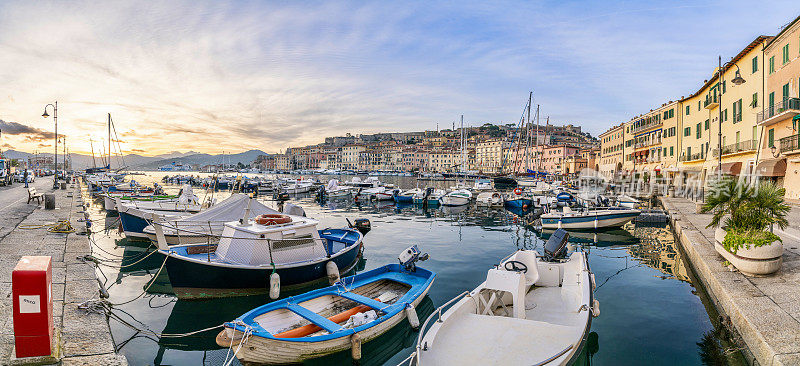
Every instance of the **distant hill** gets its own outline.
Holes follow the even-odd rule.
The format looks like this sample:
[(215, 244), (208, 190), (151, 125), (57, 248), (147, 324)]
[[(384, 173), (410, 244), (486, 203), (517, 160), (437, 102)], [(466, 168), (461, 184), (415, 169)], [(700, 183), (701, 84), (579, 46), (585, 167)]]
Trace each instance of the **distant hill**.
[(260, 155), (266, 155), (268, 154), (260, 150), (250, 150), (245, 152), (234, 154), (214, 155), (197, 153), (178, 157), (157, 160), (139, 165), (138, 167), (144, 169), (156, 169), (161, 166), (173, 163), (180, 163), (184, 165), (195, 165), (226, 164), (235, 164), (240, 163), (247, 165), (254, 161)]
[[(134, 169), (153, 170), (163, 165), (170, 164), (173, 162), (191, 165), (197, 164), (200, 165), (219, 164), (223, 162), (227, 164), (236, 164), (240, 162), (243, 164), (249, 164), (256, 159), (257, 155), (266, 155), (266, 153), (260, 150), (252, 150), (236, 154), (213, 155), (194, 152), (189, 152), (185, 153), (175, 152), (158, 156), (150, 157), (134, 154), (123, 155), (123, 157), (117, 156), (112, 157), (112, 168), (124, 166)], [(78, 154), (69, 154), (75, 169), (83, 169), (95, 166), (100, 166), (104, 164), (101, 158)], [(3, 156), (10, 159), (27, 159), (35, 154), (12, 150), (3, 151)], [(42, 153), (38, 156), (53, 157), (53, 153)], [(63, 160), (63, 156), (59, 155), (59, 161)]]

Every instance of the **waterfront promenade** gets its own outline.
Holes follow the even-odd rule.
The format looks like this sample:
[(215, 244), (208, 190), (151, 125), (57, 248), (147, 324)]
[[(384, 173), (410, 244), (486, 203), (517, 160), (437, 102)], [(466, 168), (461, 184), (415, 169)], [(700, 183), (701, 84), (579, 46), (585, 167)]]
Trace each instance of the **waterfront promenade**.
[(741, 336), (751, 354), (749, 358), (757, 360), (758, 365), (800, 365), (800, 229), (800, 207), (794, 205), (788, 217), (790, 225), (785, 231), (775, 230), (784, 242), (783, 264), (778, 273), (767, 277), (747, 277), (738, 272), (733, 272), (723, 265), (723, 259), (714, 249), (714, 228), (705, 228), (711, 220), (711, 214), (697, 214), (695, 202), (682, 198), (670, 198), (662, 197), (664, 208), (670, 212), (674, 228), (697, 276), (702, 282), (714, 301), (720, 313), (730, 318), (730, 322)]
[[(60, 362), (64, 365), (127, 365), (125, 358), (116, 354), (105, 314), (80, 310), (77, 305), (86, 300), (98, 297), (98, 286), (93, 265), (84, 263), (76, 258), (91, 253), (90, 243), (85, 235), (48, 232), (46, 227), (35, 228), (71, 217), (71, 225), (79, 231), (86, 226), (77, 220), (82, 215), (80, 191), (77, 184), (66, 190), (52, 190), (52, 177), (42, 177), (32, 184), (40, 193), (56, 193), (56, 210), (44, 210), (44, 204), (38, 205), (34, 202), (27, 204), (27, 193), (22, 183), (0, 189), (0, 326), (0, 365), (37, 364), (52, 364)], [(55, 337), (53, 357), (22, 359), (15, 359), (14, 346), (11, 284), (12, 270), (20, 258), (25, 255), (52, 256), (53, 283), (52, 288)]]

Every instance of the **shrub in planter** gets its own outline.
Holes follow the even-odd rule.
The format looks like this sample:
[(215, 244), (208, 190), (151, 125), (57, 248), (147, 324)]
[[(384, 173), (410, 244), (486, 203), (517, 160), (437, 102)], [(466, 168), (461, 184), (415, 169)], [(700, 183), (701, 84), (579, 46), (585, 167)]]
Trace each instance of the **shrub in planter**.
[(784, 229), (788, 224), (786, 217), (790, 209), (783, 199), (785, 189), (778, 187), (771, 183), (763, 183), (753, 186), (731, 179), (726, 179), (715, 183), (700, 212), (713, 212), (712, 222), (707, 227), (717, 227), (715, 247), (720, 254), (745, 274), (756, 275), (768, 274), (777, 271), (780, 267), (783, 248), (781, 238), (768, 230), (774, 224)]

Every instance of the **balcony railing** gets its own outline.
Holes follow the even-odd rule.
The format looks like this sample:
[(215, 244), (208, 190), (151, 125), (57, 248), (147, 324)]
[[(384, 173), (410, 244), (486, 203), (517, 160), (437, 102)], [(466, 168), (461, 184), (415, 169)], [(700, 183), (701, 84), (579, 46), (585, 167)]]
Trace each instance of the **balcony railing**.
[[(755, 140), (748, 140), (724, 146), (722, 150), (723, 157), (725, 155), (748, 151), (752, 151), (756, 149), (756, 144)], [(718, 158), (719, 154), (719, 149), (715, 148), (713, 151), (713, 156)]]
[(761, 123), (766, 121), (782, 113), (789, 111), (795, 112), (795, 114), (800, 113), (800, 98), (786, 98), (773, 105), (765, 107), (762, 111), (757, 114), (757, 123)]
[(699, 153), (695, 153), (690, 155), (682, 154), (679, 158), (679, 160), (684, 162), (691, 161), (699, 160), (704, 158), (703, 154)]
[(636, 148), (642, 148), (647, 147), (661, 143), (661, 139), (654, 139), (656, 140), (651, 140), (643, 142), (636, 143), (634, 146)]
[(712, 92), (707, 95), (704, 104), (704, 108), (708, 109), (712, 109), (717, 107), (719, 104), (719, 98), (717, 93), (716, 92)]
[(784, 153), (788, 153), (793, 152), (800, 150), (800, 134), (793, 134), (793, 135), (779, 139), (780, 152)]
[(664, 123), (660, 120), (656, 121), (655, 120), (651, 120), (651, 122), (640, 125), (637, 126), (633, 128), (632, 133), (635, 133), (659, 126), (660, 126)]

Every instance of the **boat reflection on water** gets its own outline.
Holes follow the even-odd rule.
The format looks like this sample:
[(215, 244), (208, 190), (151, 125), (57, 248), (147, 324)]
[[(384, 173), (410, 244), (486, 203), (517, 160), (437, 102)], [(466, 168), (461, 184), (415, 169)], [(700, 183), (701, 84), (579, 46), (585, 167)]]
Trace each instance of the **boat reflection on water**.
[[(616, 228), (615, 229), (599, 230), (595, 232), (587, 231), (573, 231), (567, 230), (569, 237), (569, 242), (576, 244), (592, 245), (598, 247), (627, 246), (639, 243), (639, 239), (631, 234), (628, 230)], [(542, 229), (539, 233), (542, 240), (547, 241), (555, 230), (551, 229)]]

